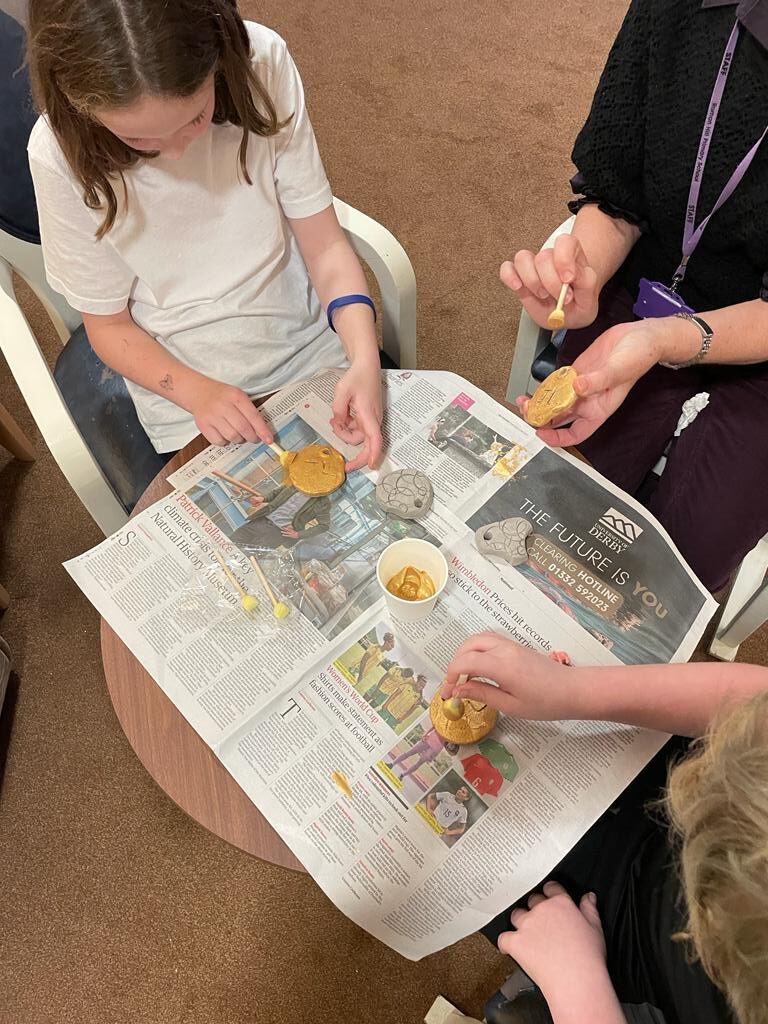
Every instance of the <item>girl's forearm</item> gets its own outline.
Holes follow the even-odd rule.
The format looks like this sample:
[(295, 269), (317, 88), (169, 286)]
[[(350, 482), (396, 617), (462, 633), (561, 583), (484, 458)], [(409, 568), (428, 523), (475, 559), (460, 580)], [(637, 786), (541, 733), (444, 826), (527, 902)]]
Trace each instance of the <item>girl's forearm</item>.
[(569, 688), (574, 696), (574, 706), (568, 718), (619, 722), (690, 737), (702, 736), (720, 708), (729, 703), (741, 702), (768, 687), (768, 668), (753, 665), (717, 663), (691, 663), (680, 665), (615, 666), (594, 668), (576, 667), (567, 670), (573, 674)]
[[(359, 260), (346, 239), (342, 237), (316, 256), (308, 270), (313, 284), (325, 308), (336, 297), (352, 294), (368, 294), (369, 289)], [(378, 366), (378, 347), (373, 312), (367, 305), (355, 303), (336, 309), (333, 315), (333, 324), (350, 362), (358, 360), (374, 360)]]
[[(360, 262), (338, 222), (332, 206), (320, 213), (306, 218), (290, 220), (290, 225), (295, 234), (313, 286), (325, 309), (334, 298), (351, 294), (369, 295), (368, 285)], [(350, 362), (361, 360), (378, 362), (378, 345), (373, 314), (370, 308), (362, 303), (339, 307), (333, 315), (333, 324)]]
[(600, 289), (606, 284), (621, 266), (640, 236), (640, 229), (628, 222), (605, 214), (595, 204), (589, 204), (579, 209), (572, 232), (579, 241), (590, 265), (597, 275)]
[(185, 409), (191, 411), (201, 390), (211, 383), (211, 379), (186, 366), (173, 356), (158, 342), (136, 324), (127, 310), (114, 316), (84, 315), (84, 322), (91, 346), (102, 361), (109, 367), (129, 380), (163, 397)]

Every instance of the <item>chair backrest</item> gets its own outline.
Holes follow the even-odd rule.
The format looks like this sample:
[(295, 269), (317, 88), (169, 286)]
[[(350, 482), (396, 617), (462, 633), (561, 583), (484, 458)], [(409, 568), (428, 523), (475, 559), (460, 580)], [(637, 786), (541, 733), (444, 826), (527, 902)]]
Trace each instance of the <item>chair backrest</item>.
[(25, 281), (35, 293), (45, 308), (63, 344), (82, 322), (82, 314), (72, 308), (63, 297), (53, 290), (46, 280), (41, 244), (23, 240), (0, 228), (0, 263), (4, 263), (9, 271), (13, 270)]

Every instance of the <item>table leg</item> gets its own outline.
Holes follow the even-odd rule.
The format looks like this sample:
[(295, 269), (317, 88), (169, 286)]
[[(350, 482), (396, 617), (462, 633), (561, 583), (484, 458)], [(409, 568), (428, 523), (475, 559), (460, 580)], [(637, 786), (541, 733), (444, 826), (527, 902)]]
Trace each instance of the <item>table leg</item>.
[(16, 458), (22, 461), (30, 462), (35, 461), (36, 456), (32, 445), (5, 407), (0, 403), (0, 446), (4, 447)]
[(8, 593), (0, 583), (0, 610), (3, 610), (7, 608), (10, 602), (10, 597)]

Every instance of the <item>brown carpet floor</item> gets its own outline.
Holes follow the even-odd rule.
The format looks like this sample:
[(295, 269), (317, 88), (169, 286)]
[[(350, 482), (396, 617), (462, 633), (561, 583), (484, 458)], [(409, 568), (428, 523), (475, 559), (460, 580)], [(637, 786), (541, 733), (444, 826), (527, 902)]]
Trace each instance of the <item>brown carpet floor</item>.
[[(133, 754), (114, 716), (103, 679), (96, 614), (70, 582), (59, 563), (93, 545), (100, 537), (41, 444), (39, 461), (27, 468), (0, 455), (0, 577), (13, 595), (0, 627), (14, 651), (17, 667), (0, 727), (5, 770), (0, 799), (0, 1024), (306, 1024), (322, 1021), (358, 1024), (417, 1024), (438, 992), (475, 1014), (505, 975), (506, 962), (477, 936), (417, 965), (405, 961), (366, 935), (337, 912), (309, 879), (247, 857), (191, 822), (151, 781)], [(296, 6), (247, 0), (242, 9), (285, 35), (304, 78), (311, 113), (335, 193), (386, 224), (407, 247), (418, 279), (420, 365), (453, 369), (500, 398), (506, 385), (517, 315), (515, 304), (497, 281), (498, 263), (518, 246), (538, 244), (565, 215), (570, 144), (585, 114), (604, 57), (621, 17), (623, 4), (572, 0), (545, 9), (539, 0), (460, 5), (439, 0), (384, 0), (370, 5), (334, 0)], [(34, 438), (35, 428), (4, 365), (0, 365), (0, 399)], [(762, 633), (741, 648), (744, 660), (766, 661), (766, 637)], [(52, 336), (33, 307), (29, 315), (52, 353)]]

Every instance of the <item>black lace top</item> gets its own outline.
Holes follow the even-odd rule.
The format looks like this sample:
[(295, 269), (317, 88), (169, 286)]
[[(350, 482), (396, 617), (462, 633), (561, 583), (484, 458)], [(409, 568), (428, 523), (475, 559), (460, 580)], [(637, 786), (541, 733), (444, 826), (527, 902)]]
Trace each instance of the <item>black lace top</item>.
[[(680, 261), (683, 227), (691, 176), (712, 89), (735, 18), (736, 5), (702, 9), (701, 0), (633, 0), (599, 82), (587, 122), (576, 140), (572, 158), (579, 171), (571, 182), (575, 193), (583, 197), (569, 204), (574, 212), (586, 202), (597, 203), (605, 212), (640, 225), (643, 233), (618, 276), (634, 295), (641, 276), (669, 284)], [(704, 311), (760, 297), (768, 301), (768, 142), (766, 138), (737, 190), (712, 218), (689, 263), (681, 294), (693, 308)], [(768, 51), (747, 31), (742, 28), (713, 136), (699, 198), (696, 224), (709, 213), (732, 171), (759, 137), (768, 122)]]

